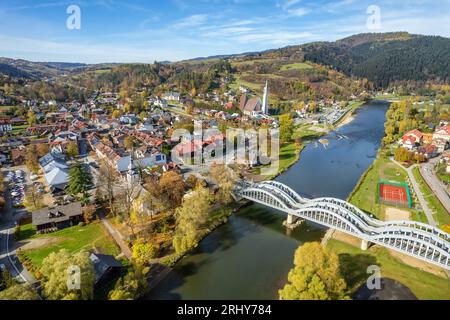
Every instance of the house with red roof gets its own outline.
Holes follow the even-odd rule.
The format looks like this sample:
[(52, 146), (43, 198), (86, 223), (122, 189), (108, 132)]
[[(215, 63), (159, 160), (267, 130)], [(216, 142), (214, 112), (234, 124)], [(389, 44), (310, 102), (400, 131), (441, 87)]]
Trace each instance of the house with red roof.
[(433, 140), (438, 139), (442, 139), (446, 141), (446, 142), (450, 142), (450, 126), (448, 125), (447, 125), (437, 129), (433, 135)]
[(404, 135), (400, 141), (400, 145), (405, 148), (411, 150), (419, 146), (423, 143), (423, 135), (420, 131), (415, 129), (408, 132)]

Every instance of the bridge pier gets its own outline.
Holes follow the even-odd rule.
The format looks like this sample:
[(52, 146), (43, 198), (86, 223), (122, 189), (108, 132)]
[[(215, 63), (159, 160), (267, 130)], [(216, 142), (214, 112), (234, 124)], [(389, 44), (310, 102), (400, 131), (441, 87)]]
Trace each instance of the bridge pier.
[(305, 221), (291, 214), (288, 214), (287, 219), (283, 222), (283, 226), (284, 226), (289, 230), (293, 230), (299, 226)]
[(361, 250), (366, 251), (367, 251), (371, 244), (369, 241), (365, 240), (361, 240)]

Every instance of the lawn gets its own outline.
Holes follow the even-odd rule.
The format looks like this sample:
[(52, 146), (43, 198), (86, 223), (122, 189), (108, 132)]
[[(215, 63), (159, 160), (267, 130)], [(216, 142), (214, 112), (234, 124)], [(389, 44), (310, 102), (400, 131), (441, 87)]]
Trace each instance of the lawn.
[(413, 173), (416, 180), (419, 183), (421, 191), (423, 194), (430, 208), (434, 211), (434, 215), (438, 223), (441, 227), (445, 225), (450, 225), (450, 215), (442, 204), (439, 200), (435, 195), (423, 178), (420, 172), (418, 167), (413, 169)]
[(37, 235), (31, 225), (25, 225), (21, 227), (21, 231), (18, 236), (18, 239), (23, 240), (34, 240), (32, 239), (43, 241), (48, 240), (48, 243), (40, 248), (23, 251), (24, 255), (29, 258), (34, 266), (39, 267), (42, 263), (42, 262), (50, 253), (59, 251), (61, 249), (65, 249), (72, 253), (80, 251), (82, 249), (90, 250), (95, 248), (100, 252), (104, 254), (110, 254), (116, 256), (120, 254), (120, 250), (104, 228), (101, 223), (94, 223), (84, 226), (76, 226), (59, 231), (54, 233)]
[(100, 70), (95, 70), (95, 74), (102, 74), (109, 73), (113, 70), (111, 69), (98, 69)]
[(303, 63), (292, 63), (294, 64), (283, 65), (280, 70), (282, 71), (295, 70), (304, 70), (313, 69), (313, 66), (309, 65), (311, 64)]
[[(361, 178), (358, 184), (350, 196), (348, 200), (350, 202), (361, 209), (376, 216), (377, 218), (382, 220), (384, 217), (385, 206), (377, 203), (377, 186), (379, 181), (383, 180), (403, 183), (407, 182), (407, 175), (406, 171), (399, 167), (388, 159), (378, 157), (372, 165)], [(415, 215), (422, 220), (422, 217)]]
[[(279, 163), (278, 174), (279, 174), (285, 171), (299, 160), (300, 154), (304, 147), (304, 145), (299, 146), (293, 142), (291, 143), (287, 143), (280, 146)], [(269, 168), (269, 166), (261, 166), (256, 168), (254, 173), (259, 174), (261, 173), (261, 168)]]
[(363, 285), (369, 276), (366, 271), (369, 266), (376, 265), (381, 268), (381, 276), (384, 278), (389, 278), (397, 281), (405, 285), (415, 294), (418, 299), (425, 300), (450, 300), (450, 281), (447, 279), (434, 274), (423, 271), (405, 264), (395, 257), (390, 254), (388, 250), (380, 247), (373, 247), (367, 251), (363, 251), (358, 248), (346, 243), (331, 238), (327, 245), (331, 250), (339, 255), (342, 273), (352, 293), (353, 293), (362, 285)]
[(235, 77), (235, 81), (232, 83), (230, 83), (230, 88), (237, 91), (238, 90), (239, 90), (240, 85), (242, 85), (256, 92), (262, 92), (262, 85), (245, 81), (246, 80), (242, 80), (237, 74)]

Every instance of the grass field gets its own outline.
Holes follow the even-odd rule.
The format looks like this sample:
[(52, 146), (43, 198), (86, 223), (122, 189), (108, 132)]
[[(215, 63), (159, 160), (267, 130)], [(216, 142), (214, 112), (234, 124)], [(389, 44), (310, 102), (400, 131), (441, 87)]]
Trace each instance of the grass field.
[(382, 219), (384, 218), (384, 214), (385, 206), (377, 203), (377, 185), (380, 180), (390, 181), (403, 183), (407, 182), (407, 175), (406, 171), (402, 169), (388, 159), (382, 158), (377, 158), (373, 164), (361, 178), (361, 179), (357, 186), (349, 198), (349, 202), (355, 205), (361, 209), (376, 216), (377, 218)]
[(242, 85), (256, 92), (262, 92), (262, 85), (245, 81), (246, 80), (242, 80), (239, 76), (236, 76), (235, 79), (236, 80), (232, 83), (230, 83), (230, 88), (237, 91), (238, 90), (239, 90), (240, 85)]
[(111, 69), (101, 69), (99, 70), (95, 70), (95, 74), (102, 74), (109, 73), (113, 70)]
[(422, 192), (427, 202), (430, 207), (434, 212), (434, 216), (437, 220), (437, 222), (441, 227), (445, 225), (450, 225), (450, 215), (430, 188), (421, 175), (418, 167), (413, 169), (413, 173), (416, 180), (419, 184)]
[(283, 65), (280, 70), (282, 71), (295, 70), (304, 70), (313, 69), (313, 66), (309, 65), (311, 64), (303, 63), (292, 63), (294, 64)]
[(328, 248), (339, 255), (343, 275), (346, 280), (350, 290), (354, 293), (367, 280), (368, 276), (366, 271), (368, 266), (375, 265), (381, 267), (381, 277), (388, 278), (398, 281), (408, 287), (419, 299), (426, 300), (450, 300), (450, 280), (418, 269), (405, 264), (395, 257), (391, 255), (387, 249), (376, 247), (371, 248), (367, 251), (363, 251), (358, 248), (346, 243), (333, 239), (328, 242)]
[(110, 254), (116, 256), (121, 252), (107, 232), (100, 223), (93, 223), (85, 226), (76, 226), (59, 231), (54, 233), (41, 235), (36, 234), (31, 224), (22, 226), (17, 239), (22, 241), (33, 240), (42, 241), (43, 245), (39, 248), (23, 251), (24, 255), (29, 258), (34, 266), (39, 267), (44, 259), (51, 253), (59, 251), (61, 249), (65, 249), (72, 253), (85, 249), (90, 250), (95, 248), (100, 252), (104, 254)]
[[(285, 171), (299, 160), (300, 154), (302, 150), (304, 147), (303, 145), (299, 146), (295, 143), (294, 142), (290, 143), (287, 143), (280, 146), (280, 151), (279, 158), (280, 160), (278, 173), (281, 173)], [(255, 167), (254, 173), (256, 174), (260, 174), (261, 170), (261, 168), (267, 167), (269, 166), (261, 166), (256, 168)]]

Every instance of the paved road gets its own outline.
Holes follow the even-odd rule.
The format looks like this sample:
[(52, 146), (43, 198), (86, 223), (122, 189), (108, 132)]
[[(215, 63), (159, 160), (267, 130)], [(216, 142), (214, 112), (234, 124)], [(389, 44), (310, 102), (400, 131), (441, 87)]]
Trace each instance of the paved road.
[(6, 209), (4, 213), (1, 217), (0, 228), (0, 263), (5, 265), (10, 273), (20, 281), (23, 282), (27, 282), (38, 287), (38, 282), (34, 277), (34, 276), (27, 271), (20, 262), (16, 254), (16, 246), (14, 234), (15, 225), (16, 221), (20, 220), (26, 212), (17, 210), (13, 208), (12, 202), (8, 192), (6, 192)]
[(420, 168), (420, 172), (426, 182), (443, 205), (450, 214), (450, 197), (448, 193), (447, 194), (447, 189), (439, 179), (436, 175), (434, 169), (436, 165), (439, 161), (439, 158), (435, 158), (424, 164)]
[(409, 178), (413, 186), (416, 195), (417, 195), (420, 205), (424, 212), (428, 220), (428, 223), (433, 226), (437, 226), (437, 224), (433, 216), (433, 212), (428, 205), (428, 204), (423, 194), (420, 189), (419, 185), (415, 178), (413, 174), (413, 170), (416, 166), (416, 165), (406, 168), (401, 164), (393, 159), (391, 159), (393, 162), (407, 171)]

